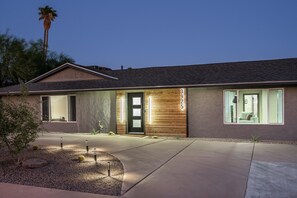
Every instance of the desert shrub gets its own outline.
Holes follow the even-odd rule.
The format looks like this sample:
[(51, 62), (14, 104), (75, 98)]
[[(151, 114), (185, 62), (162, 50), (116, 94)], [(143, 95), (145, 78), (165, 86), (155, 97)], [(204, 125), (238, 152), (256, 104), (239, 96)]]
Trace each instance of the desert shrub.
[(99, 133), (103, 133), (104, 126), (103, 125), (101, 119), (98, 123), (98, 129)]
[(38, 150), (38, 146), (34, 145), (32, 148), (33, 152), (34, 151)]
[(95, 135), (99, 133), (99, 131), (93, 128), (90, 133), (93, 135)]
[(81, 154), (78, 158), (78, 161), (81, 162), (85, 161), (85, 157), (82, 155)]
[[(18, 103), (18, 104), (7, 101), (6, 102), (0, 101), (0, 145), (3, 145), (7, 147), (12, 155), (15, 155), (28, 146), (29, 143), (34, 141), (37, 138), (38, 134), (41, 130), (41, 122), (36, 113), (35, 109), (31, 107), (25, 103)], [(23, 99), (25, 98), (20, 98)]]
[(258, 136), (252, 135), (251, 141), (254, 142), (259, 142), (260, 140), (260, 136)]
[(100, 133), (101, 133), (105, 132), (103, 131), (104, 127), (101, 120), (98, 122), (98, 129), (93, 128), (91, 131), (92, 136), (93, 135), (96, 135)]

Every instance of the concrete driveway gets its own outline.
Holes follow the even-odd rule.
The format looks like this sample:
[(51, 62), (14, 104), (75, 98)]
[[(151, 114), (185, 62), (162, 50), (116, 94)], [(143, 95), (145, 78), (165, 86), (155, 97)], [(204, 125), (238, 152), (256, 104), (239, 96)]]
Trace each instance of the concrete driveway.
[[(121, 197), (230, 197), (297, 197), (297, 145), (283, 145), (279, 144), (249, 143), (206, 141), (194, 139), (184, 139), (180, 140), (168, 139), (153, 139), (142, 137), (95, 135), (54, 133), (46, 133), (37, 140), (35, 144), (44, 145), (54, 145), (59, 146), (61, 136), (63, 136), (64, 144), (69, 147), (74, 146), (85, 147), (85, 140), (88, 139), (90, 147), (95, 147), (100, 150), (111, 153), (122, 161), (125, 171)], [(0, 186), (0, 197), (28, 197), (32, 198), (39, 195), (43, 197), (106, 197), (106, 196), (51, 189), (32, 187), (2, 183)]]

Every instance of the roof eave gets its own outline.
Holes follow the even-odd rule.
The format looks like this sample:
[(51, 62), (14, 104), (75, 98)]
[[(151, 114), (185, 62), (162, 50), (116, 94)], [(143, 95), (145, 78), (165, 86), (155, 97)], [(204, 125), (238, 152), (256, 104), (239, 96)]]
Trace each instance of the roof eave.
[(25, 83), (25, 84), (38, 82), (38, 81), (47, 77), (53, 74), (54, 74), (59, 71), (62, 70), (68, 66), (81, 70), (97, 75), (111, 79), (118, 80), (118, 78), (105, 74), (88, 69), (82, 66), (78, 66), (74, 64), (70, 63), (65, 63), (53, 69), (33, 79)]
[[(121, 90), (125, 90), (146, 89), (167, 88), (180, 88), (209, 87), (213, 87), (234, 86), (245, 86), (249, 85), (254, 86), (258, 85), (262, 86), (267, 85), (292, 85), (297, 84), (297, 81), (265, 81), (261, 82), (249, 82), (229, 83), (222, 83), (204, 84), (200, 84), (180, 85), (170, 85), (150, 86), (144, 86), (124, 87), (117, 87), (97, 88), (77, 89), (54, 90), (36, 91), (28, 91), (29, 94), (36, 94), (55, 93), (59, 93), (64, 92), (62, 93), (71, 92), (76, 92), (97, 91), (102, 91)], [(20, 91), (13, 91), (11, 92), (7, 91), (9, 92), (4, 92), (0, 93), (0, 96), (15, 94), (17, 95), (20, 94)]]

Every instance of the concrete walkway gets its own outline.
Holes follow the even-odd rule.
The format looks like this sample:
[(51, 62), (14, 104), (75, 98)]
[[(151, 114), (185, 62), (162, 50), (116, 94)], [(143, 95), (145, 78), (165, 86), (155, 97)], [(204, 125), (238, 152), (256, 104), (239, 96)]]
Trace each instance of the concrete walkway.
[[(46, 133), (37, 140), (34, 144), (43, 145), (60, 146), (60, 138), (62, 135), (65, 147), (85, 147), (85, 140), (87, 139), (91, 148), (95, 147), (99, 150), (110, 153), (119, 158), (123, 163), (125, 171), (121, 197), (241, 197), (297, 197), (297, 145), (265, 144), (241, 143), (227, 142), (205, 141), (193, 139), (184, 139), (180, 140), (168, 139), (154, 139), (142, 137), (118, 136), (78, 134)], [(108, 196), (36, 187), (0, 183), (0, 198), (21, 197), (25, 198), (46, 197), (82, 197), (91, 198)]]
[(278, 198), (297, 197), (297, 145), (268, 144), (256, 144), (251, 167), (246, 195), (246, 198), (258, 197), (273, 198)]

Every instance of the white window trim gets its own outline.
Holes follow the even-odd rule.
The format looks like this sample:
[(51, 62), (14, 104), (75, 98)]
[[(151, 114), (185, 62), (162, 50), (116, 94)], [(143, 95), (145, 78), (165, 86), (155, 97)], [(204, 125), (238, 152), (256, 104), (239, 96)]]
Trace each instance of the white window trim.
[[(285, 125), (285, 108), (284, 104), (285, 98), (285, 89), (283, 88), (248, 88), (244, 89), (227, 89), (223, 90), (223, 124), (226, 125), (267, 125), (271, 126), (278, 125), (276, 126)], [(239, 96), (239, 91), (242, 90), (268, 90), (268, 92), (271, 90), (282, 90), (283, 94), (282, 93), (283, 98), (282, 103), (282, 123), (239, 123), (238, 120), (238, 108), (237, 106), (236, 113), (236, 123), (233, 123), (225, 122), (225, 101), (225, 92), (228, 91), (236, 91), (237, 96)], [(269, 101), (267, 97), (268, 110), (267, 108), (268, 114), (269, 116)], [(237, 105), (238, 103), (239, 97), (237, 97)]]
[[(77, 101), (76, 103), (76, 107), (75, 105), (76, 111), (76, 121), (69, 121), (69, 104), (68, 104), (70, 96), (75, 96), (76, 100), (77, 99), (77, 95), (75, 94), (71, 94), (69, 95), (41, 95), (40, 98), (40, 110), (41, 108), (40, 114), (40, 118), (43, 124), (44, 123), (77, 123)], [(66, 121), (51, 121), (51, 119), (49, 115), (49, 120), (48, 121), (44, 121), (42, 115), (43, 115), (42, 108), (42, 97), (48, 97), (49, 99), (49, 114), (50, 116), (51, 114), (51, 96), (67, 96), (66, 104), (67, 108), (68, 117)]]

